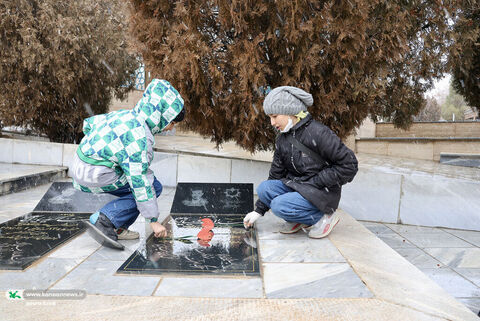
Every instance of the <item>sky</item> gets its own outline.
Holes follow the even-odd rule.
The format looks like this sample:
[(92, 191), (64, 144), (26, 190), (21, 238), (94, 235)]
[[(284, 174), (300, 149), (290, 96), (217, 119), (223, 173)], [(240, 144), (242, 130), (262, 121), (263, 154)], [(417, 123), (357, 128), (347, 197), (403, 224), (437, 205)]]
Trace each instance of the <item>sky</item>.
[(429, 91), (425, 93), (425, 97), (433, 97), (437, 98), (437, 103), (441, 104), (448, 94), (451, 75), (447, 75), (447, 76), (439, 80), (434, 83), (434, 87)]

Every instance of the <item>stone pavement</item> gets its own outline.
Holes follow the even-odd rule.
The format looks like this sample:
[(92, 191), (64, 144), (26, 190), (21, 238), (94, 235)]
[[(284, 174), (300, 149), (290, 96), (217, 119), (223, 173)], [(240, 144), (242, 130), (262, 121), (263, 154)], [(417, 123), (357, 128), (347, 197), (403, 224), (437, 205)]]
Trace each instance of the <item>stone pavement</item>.
[(379, 238), (401, 255), (461, 302), (478, 314), (480, 309), (480, 232), (441, 228), (437, 228), (392, 224), (387, 224), (368, 222), (361, 223)]
[[(118, 318), (125, 319), (237, 320), (274, 319), (322, 320), (479, 320), (476, 316), (452, 296), (464, 298), (466, 293), (474, 295), (479, 291), (463, 284), (458, 288), (451, 286), (449, 294), (423, 272), (402, 257), (378, 237), (388, 240), (398, 238), (404, 233), (418, 249), (436, 257), (444, 266), (443, 270), (427, 265), (421, 267), (441, 271), (467, 269), (463, 275), (473, 284), (478, 276), (471, 266), (477, 262), (475, 254), (467, 254), (459, 261), (457, 252), (443, 252), (445, 247), (438, 246), (439, 236), (451, 235), (444, 243), (471, 251), (478, 251), (477, 234), (466, 235), (463, 231), (439, 229), (426, 233), (417, 233), (412, 227), (365, 223), (367, 228), (342, 211), (340, 223), (327, 239), (311, 240), (303, 232), (293, 235), (283, 235), (277, 232), (281, 221), (270, 213), (257, 221), (258, 243), (262, 277), (185, 276), (181, 275), (149, 276), (145, 275), (116, 275), (116, 270), (134, 250), (140, 246), (150, 232), (142, 217), (131, 227), (142, 235), (140, 240), (123, 241), (127, 250), (120, 252), (100, 246), (85, 233), (55, 250), (22, 272), (0, 271), (0, 292), (15, 289), (74, 289), (87, 290), (87, 299), (75, 301), (0, 300), (0, 319), (5, 320), (98, 320)], [(33, 209), (47, 188), (47, 184), (23, 192), (0, 197), (0, 220), (4, 221), (21, 215)], [(158, 200), (161, 218), (167, 218), (173, 199), (175, 188), (166, 188)], [(376, 235), (367, 229), (373, 229)]]

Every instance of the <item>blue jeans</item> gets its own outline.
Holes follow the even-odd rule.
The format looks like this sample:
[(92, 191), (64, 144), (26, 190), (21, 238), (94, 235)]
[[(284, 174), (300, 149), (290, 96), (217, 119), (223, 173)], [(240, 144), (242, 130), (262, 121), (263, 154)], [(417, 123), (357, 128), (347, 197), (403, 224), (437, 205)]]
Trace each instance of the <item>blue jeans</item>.
[[(137, 218), (139, 214), (139, 210), (137, 208), (135, 199), (129, 184), (128, 184), (114, 191), (108, 193), (119, 197), (111, 201), (104, 206), (98, 211), (106, 215), (115, 226), (117, 228), (127, 228), (134, 223)], [(156, 197), (160, 196), (163, 188), (161, 183), (155, 178), (153, 184), (156, 193)]]
[(307, 200), (297, 192), (287, 186), (280, 180), (268, 180), (261, 183), (257, 188), (257, 193), (260, 200), (269, 207), (274, 214), (288, 222), (301, 223), (309, 225), (312, 225), (318, 222), (324, 214), (324, 213), (317, 209), (312, 203)]

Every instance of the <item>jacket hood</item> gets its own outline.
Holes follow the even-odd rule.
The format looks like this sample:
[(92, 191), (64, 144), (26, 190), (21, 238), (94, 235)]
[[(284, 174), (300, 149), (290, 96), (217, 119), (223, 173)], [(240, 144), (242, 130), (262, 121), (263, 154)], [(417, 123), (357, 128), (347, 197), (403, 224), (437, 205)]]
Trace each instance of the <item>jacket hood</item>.
[(137, 116), (137, 119), (144, 121), (154, 135), (162, 131), (180, 112), (184, 107), (184, 101), (177, 90), (166, 80), (157, 79), (153, 79), (146, 89), (142, 97), (133, 109)]
[(310, 113), (306, 113), (308, 114), (303, 118), (296, 124), (291, 128), (290, 132), (294, 131), (308, 123), (313, 120), (313, 118)]

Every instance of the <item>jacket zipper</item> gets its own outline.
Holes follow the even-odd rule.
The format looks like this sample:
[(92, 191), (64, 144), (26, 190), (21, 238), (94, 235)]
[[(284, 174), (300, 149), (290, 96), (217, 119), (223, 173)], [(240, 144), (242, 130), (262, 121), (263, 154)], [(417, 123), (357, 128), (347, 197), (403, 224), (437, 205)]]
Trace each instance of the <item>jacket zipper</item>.
[[(291, 162), (293, 167), (298, 174), (301, 175), (301, 174), (296, 167), (294, 163), (293, 154), (294, 153), (293, 144), (291, 146)], [(295, 139), (295, 131), (293, 131), (293, 136)]]

